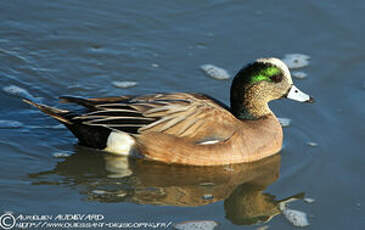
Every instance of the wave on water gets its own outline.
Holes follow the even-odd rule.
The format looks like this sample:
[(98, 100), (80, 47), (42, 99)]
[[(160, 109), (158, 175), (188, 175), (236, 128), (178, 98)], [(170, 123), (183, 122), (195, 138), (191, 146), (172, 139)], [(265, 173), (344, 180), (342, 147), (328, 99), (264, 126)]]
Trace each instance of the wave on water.
[(25, 125), (21, 122), (13, 120), (0, 120), (0, 129), (17, 129), (21, 128), (30, 129), (66, 129), (66, 128), (63, 124), (53, 125)]
[(301, 68), (305, 67), (309, 65), (309, 62), (310, 56), (303, 54), (286, 54), (284, 58), (282, 60), (288, 67), (290, 69), (294, 69)]
[(0, 120), (0, 129), (12, 129), (21, 128), (23, 127), (23, 123), (17, 121), (9, 120)]
[(39, 103), (40, 99), (41, 98), (35, 97), (31, 94), (25, 89), (15, 85), (11, 85), (3, 87), (3, 91), (7, 93), (8, 94), (19, 97), (28, 99)]

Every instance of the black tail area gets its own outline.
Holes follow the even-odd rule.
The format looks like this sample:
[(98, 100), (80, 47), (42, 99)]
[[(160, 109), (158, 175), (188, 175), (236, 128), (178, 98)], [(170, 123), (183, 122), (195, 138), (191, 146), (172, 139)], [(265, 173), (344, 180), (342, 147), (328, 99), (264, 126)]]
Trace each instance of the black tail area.
[(82, 145), (98, 149), (102, 149), (106, 148), (106, 146), (107, 140), (111, 132), (111, 130), (107, 128), (99, 126), (90, 126), (78, 123), (76, 124), (70, 124), (72, 125), (65, 124), (68, 129), (78, 138), (80, 146), (81, 145)]

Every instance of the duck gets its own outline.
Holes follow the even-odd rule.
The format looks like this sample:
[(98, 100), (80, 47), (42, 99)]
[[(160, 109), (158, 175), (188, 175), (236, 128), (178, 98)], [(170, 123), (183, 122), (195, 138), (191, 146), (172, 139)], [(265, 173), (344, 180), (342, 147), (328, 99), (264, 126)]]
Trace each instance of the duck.
[(314, 98), (299, 90), (293, 83), (290, 72), (286, 64), (277, 57), (258, 58), (240, 69), (233, 79), (230, 90), (230, 107), (207, 94), (182, 92), (172, 93), (159, 93), (144, 95), (129, 95), (95, 98), (89, 98), (74, 96), (60, 96), (60, 102), (78, 104), (83, 109), (67, 110), (36, 103), (28, 99), (22, 100), (33, 106), (62, 123), (77, 137), (80, 145), (85, 146), (115, 154), (172, 164), (176, 164), (196, 166), (212, 166), (254, 162), (276, 154), (282, 149), (283, 137), (282, 128), (277, 118), (267, 105), (270, 101), (286, 98), (301, 102), (314, 103)]

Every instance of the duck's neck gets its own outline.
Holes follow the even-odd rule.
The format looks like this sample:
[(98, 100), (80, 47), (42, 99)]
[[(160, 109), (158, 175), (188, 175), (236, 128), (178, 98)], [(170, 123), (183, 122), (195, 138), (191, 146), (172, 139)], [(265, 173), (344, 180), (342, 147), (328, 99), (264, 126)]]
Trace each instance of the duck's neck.
[(267, 104), (267, 103), (261, 105), (253, 102), (251, 101), (243, 101), (242, 103), (234, 105), (235, 104), (231, 104), (231, 111), (233, 115), (237, 118), (241, 120), (257, 120), (272, 114), (271, 110), (270, 109)]
[(264, 99), (264, 95), (257, 94), (258, 91), (252, 87), (248, 89), (244, 87), (236, 88), (232, 84), (230, 101), (231, 103), (231, 113), (237, 118), (241, 120), (257, 120), (267, 116), (268, 115), (273, 114), (269, 107), (266, 100)]

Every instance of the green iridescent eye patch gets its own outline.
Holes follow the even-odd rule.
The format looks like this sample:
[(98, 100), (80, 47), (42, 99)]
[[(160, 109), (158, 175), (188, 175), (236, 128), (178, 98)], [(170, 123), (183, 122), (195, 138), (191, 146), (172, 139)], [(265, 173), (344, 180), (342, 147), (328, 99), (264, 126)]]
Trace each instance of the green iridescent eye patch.
[(267, 81), (272, 82), (271, 76), (274, 76), (281, 73), (281, 71), (276, 67), (269, 67), (260, 71), (251, 77), (250, 82), (251, 83), (256, 83), (262, 81)]

